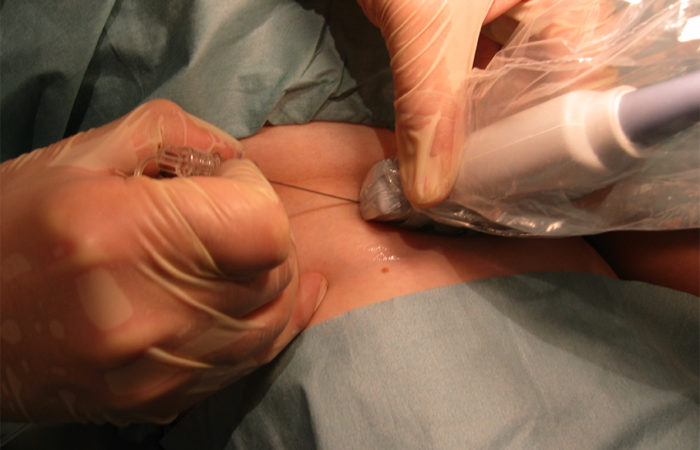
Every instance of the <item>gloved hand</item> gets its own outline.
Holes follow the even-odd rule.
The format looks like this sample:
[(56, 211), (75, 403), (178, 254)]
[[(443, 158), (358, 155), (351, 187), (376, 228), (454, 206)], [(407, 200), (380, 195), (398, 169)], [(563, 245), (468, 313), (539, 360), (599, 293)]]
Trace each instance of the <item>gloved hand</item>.
[(190, 115), (170, 102), (160, 100), (147, 103), (113, 123), (72, 137), (0, 165), (2, 203), (1, 328), (2, 344), (2, 413), (5, 420), (72, 420), (123, 423), (131, 421), (169, 421), (193, 402), (271, 360), (305, 326), (326, 291), (326, 280), (318, 273), (299, 276), (287, 214), (270, 185), (252, 162), (240, 159), (225, 160), (217, 177), (166, 178), (129, 177), (139, 161), (165, 146), (189, 146), (232, 158), (240, 149), (240, 144), (222, 131)]
[(497, 17), (521, 0), (358, 0), (368, 18), (381, 29), (390, 54), (394, 81), (396, 130), (399, 164), (403, 188), (408, 200), (416, 206), (425, 207), (439, 203), (449, 194), (457, 175), (459, 155), (465, 136), (465, 110), (468, 101), (463, 83), (472, 66), (481, 25)]

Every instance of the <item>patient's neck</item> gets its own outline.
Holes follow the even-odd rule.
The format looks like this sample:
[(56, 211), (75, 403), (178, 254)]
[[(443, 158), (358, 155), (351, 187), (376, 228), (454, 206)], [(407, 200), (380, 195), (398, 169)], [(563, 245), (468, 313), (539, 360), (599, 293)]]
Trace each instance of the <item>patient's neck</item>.
[[(591, 272), (614, 276), (607, 264), (581, 239), (565, 239), (561, 240), (509, 239), (483, 235), (466, 237), (450, 237), (400, 230), (391, 226), (368, 223), (362, 220), (356, 204), (279, 185), (274, 185), (288, 212), (297, 245), (300, 271), (321, 271), (329, 281), (328, 294), (311, 323), (316, 323), (355, 308), (407, 294), (456, 283), (498, 276), (540, 271), (568, 271)], [(391, 132), (357, 125), (325, 123), (313, 123), (306, 125), (269, 128), (244, 141), (247, 155), (258, 163), (268, 178), (348, 198), (357, 198), (363, 177), (375, 162), (393, 155), (394, 138)]]

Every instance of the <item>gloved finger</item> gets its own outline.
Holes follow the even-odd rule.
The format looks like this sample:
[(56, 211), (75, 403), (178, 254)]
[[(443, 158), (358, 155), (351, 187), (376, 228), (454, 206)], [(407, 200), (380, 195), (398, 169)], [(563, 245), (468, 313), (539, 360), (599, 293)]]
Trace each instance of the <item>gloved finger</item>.
[[(134, 296), (142, 295), (151, 299), (150, 303), (134, 302), (132, 319), (122, 324), (123, 333), (106, 333), (90, 340), (87, 344), (71, 341), (71, 348), (78, 349), (79, 357), (100, 363), (106, 367), (120, 365), (120, 361), (126, 362), (138, 356), (142, 348), (156, 345), (163, 346), (179, 354), (206, 355), (222, 347), (235, 344), (237, 338), (225, 334), (246, 332), (247, 328), (244, 324), (239, 327), (231, 325), (229, 318), (240, 324), (239, 319), (262, 307), (275, 299), (289, 286), (297, 272), (296, 265), (296, 254), (292, 252), (289, 258), (277, 267), (261, 273), (250, 280), (238, 281), (215, 279), (201, 279), (190, 276), (152, 280), (153, 287), (140, 285), (132, 290)], [(155, 303), (160, 305), (158, 320), (154, 321), (150, 311)], [(223, 319), (226, 324), (222, 332), (215, 331), (215, 324)], [(167, 283), (171, 288), (164, 290), (175, 295), (163, 295), (162, 284)]]
[[(48, 203), (59, 205), (46, 211), (50, 223), (73, 223), (61, 235), (61, 241), (73, 249), (80, 264), (99, 265), (106, 260), (139, 262), (130, 273), (131, 265), (123, 268), (117, 265), (108, 271), (110, 280), (116, 277), (125, 280), (120, 286), (133, 317), (151, 317), (149, 310), (139, 311), (139, 303), (128, 302), (130, 298), (146, 298), (159, 304), (173, 297), (185, 304), (196, 305), (196, 301), (209, 308), (237, 315), (259, 308), (283, 291), (295, 273), (288, 263), (292, 245), (287, 213), (271, 187), (252, 161), (234, 159), (224, 163), (220, 177), (202, 177), (159, 179), (140, 177), (103, 179), (90, 177), (65, 189), (54, 190), (51, 195), (61, 200)], [(108, 355), (120, 354), (127, 358), (143, 344), (172, 334), (164, 324), (181, 324), (176, 311), (170, 312), (172, 305), (167, 307), (168, 316), (155, 327), (145, 327), (143, 332), (120, 334), (136, 338), (103, 342), (87, 358), (100, 361), (100, 349), (109, 348)], [(103, 278), (87, 279), (84, 298), (103, 298)], [(235, 306), (223, 304), (226, 298), (238, 301)], [(104, 220), (105, 211), (119, 220)], [(90, 196), (80, 195), (84, 191), (90, 192)], [(86, 352), (96, 346), (88, 345)]]
[(251, 276), (241, 277), (237, 279), (233, 278), (202, 279), (198, 278), (183, 277), (178, 280), (179, 290), (178, 299), (183, 303), (201, 312), (207, 314), (213, 311), (231, 317), (242, 317), (261, 307), (275, 298), (288, 286), (296, 272), (294, 254), (290, 252), (290, 257), (278, 265), (268, 270), (263, 270)]
[[(397, 147), (403, 188), (408, 199), (417, 206), (429, 206), (438, 203), (447, 196), (457, 175), (460, 151), (464, 140), (466, 100), (464, 81), (471, 68), (480, 29), (491, 6), (492, 0), (466, 1), (445, 1), (441, 0), (423, 1), (359, 0), (371, 20), (380, 27), (390, 53), (394, 79)], [(499, 9), (507, 5), (499, 2)]]
[[(320, 274), (312, 273), (298, 277), (274, 300), (243, 318), (224, 318), (212, 316), (207, 320), (199, 320), (202, 311), (193, 311), (188, 315), (198, 324), (192, 332), (174, 334), (179, 340), (160, 339), (147, 344), (148, 351), (135, 359), (130, 358), (123, 364), (111, 363), (100, 377), (107, 386), (98, 403), (111, 405), (109, 411), (101, 411), (99, 417), (76, 417), (80, 419), (107, 420), (117, 423), (136, 418), (151, 421), (170, 421), (175, 414), (198, 398), (208, 394), (245, 375), (273, 358), (305, 327), (325, 295), (327, 283)], [(83, 397), (77, 392), (82, 411), (90, 411), (93, 398)]]
[(519, 3), (524, 3), (529, 0), (494, 0), (484, 20), (484, 24), (489, 23), (495, 19), (499, 17), (515, 6)]
[[(162, 342), (158, 345), (162, 350), (177, 355), (185, 356), (197, 364), (219, 365), (230, 366), (235, 363), (243, 371), (259, 366), (270, 359), (271, 346), (275, 348), (275, 354), (287, 343), (306, 326), (325, 294), (327, 283), (321, 274), (315, 273), (304, 274), (300, 278), (297, 272), (296, 255), (293, 251), (290, 255), (290, 266), (294, 271), (291, 281), (277, 297), (267, 302), (259, 308), (242, 317), (230, 317), (215, 313), (210, 315), (206, 320), (197, 320), (204, 326), (179, 335), (165, 346)], [(225, 298), (221, 302), (238, 303), (236, 298)]]
[(289, 220), (283, 205), (270, 185), (255, 164), (248, 160), (233, 159), (223, 163), (217, 177), (198, 177), (163, 179), (158, 180), (135, 178), (128, 181), (149, 184), (150, 199), (155, 202), (152, 215), (157, 218), (163, 216), (168, 217), (168, 222), (160, 227), (166, 235), (163, 239), (167, 244), (171, 262), (179, 264), (190, 264), (193, 260), (204, 274), (236, 280), (251, 278), (261, 272), (274, 268), (287, 259), (291, 245)]
[(328, 282), (320, 273), (310, 272), (300, 276), (298, 290), (296, 294), (297, 300), (287, 325), (277, 337), (257, 358), (258, 362), (263, 363), (269, 362), (277, 356), (292, 340), (297, 335), (307, 326), (313, 315), (319, 307), (325, 297), (328, 287)]
[(67, 165), (93, 170), (120, 171), (130, 175), (141, 161), (161, 148), (172, 146), (187, 146), (207, 152), (218, 152), (225, 160), (242, 154), (242, 146), (236, 139), (211, 124), (189, 114), (173, 102), (158, 99), (145, 103), (123, 117), (101, 127), (90, 130), (65, 139), (49, 147), (52, 154), (52, 165)]
[[(296, 277), (278, 297), (252, 313), (240, 319), (245, 330), (236, 340), (210, 340), (214, 344), (218, 344), (218, 348), (210, 347), (201, 360), (215, 366), (242, 362), (241, 370), (249, 371), (269, 362), (299, 334), (307, 325), (325, 297), (328, 286), (327, 280), (320, 273), (312, 272)], [(224, 328), (219, 332), (225, 332)]]
[(137, 359), (125, 365), (107, 370), (102, 374), (106, 389), (98, 394), (96, 402), (94, 392), (90, 398), (87, 391), (85, 401), (91, 401), (99, 405), (111, 405), (110, 410), (103, 412), (102, 420), (119, 425), (123, 425), (137, 421), (145, 422), (166, 423), (171, 422), (185, 407), (189, 406), (179, 394), (187, 389), (195, 382), (197, 375), (203, 368), (179, 366), (154, 358), (148, 352)]
[[(150, 356), (162, 362), (182, 368), (202, 368), (206, 372), (193, 390), (197, 392), (210, 392), (268, 362), (282, 350), (308, 323), (324, 297), (327, 289), (327, 280), (319, 273), (307, 273), (300, 277), (295, 274), (293, 280), (279, 296), (255, 311), (241, 318), (224, 317), (217, 315), (211, 316), (209, 321), (199, 321), (208, 325), (204, 328), (194, 329), (175, 340), (168, 342), (160, 342)], [(223, 366), (226, 370), (208, 370)]]

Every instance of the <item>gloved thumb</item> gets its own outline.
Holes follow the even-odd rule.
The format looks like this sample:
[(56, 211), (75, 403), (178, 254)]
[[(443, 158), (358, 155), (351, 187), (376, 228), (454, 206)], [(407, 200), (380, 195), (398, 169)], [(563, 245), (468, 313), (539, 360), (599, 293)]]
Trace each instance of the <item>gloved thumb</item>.
[[(177, 246), (179, 252), (188, 252), (201, 269), (225, 280), (241, 281), (252, 294), (245, 301), (242, 295), (237, 295), (236, 317), (241, 311), (255, 311), (270, 302), (279, 306), (264, 309), (274, 316), (288, 315), (288, 324), (280, 338), (287, 342), (306, 325), (325, 292), (325, 280), (321, 274), (299, 274), (289, 219), (283, 204), (256, 164), (247, 159), (231, 159), (224, 162), (213, 177), (195, 177), (160, 180), (145, 180), (160, 192), (152, 193), (151, 199), (163, 193), (166, 198), (157, 201), (177, 212), (178, 220), (168, 227), (172, 239), (163, 239)], [(168, 253), (176, 256), (176, 250)]]
[(254, 163), (246, 159), (232, 159), (224, 162), (213, 177), (201, 177), (179, 178), (159, 181), (168, 198), (167, 203), (173, 206), (187, 221), (187, 227), (202, 243), (224, 276), (235, 276), (242, 273), (267, 270), (279, 265), (288, 258), (291, 244), (289, 220), (284, 207), (274, 190)]
[[(449, 194), (457, 175), (460, 152), (464, 140), (466, 120), (465, 114), (467, 101), (464, 85), (465, 78), (471, 70), (480, 29), (489, 14), (493, 0), (432, 0), (426, 1), (360, 0), (360, 4), (367, 15), (381, 30), (391, 57), (395, 95), (396, 132), (399, 164), (404, 192), (413, 205), (425, 207), (439, 203)], [(515, 4), (518, 0), (496, 1), (496, 12), (501, 12), (509, 5)]]

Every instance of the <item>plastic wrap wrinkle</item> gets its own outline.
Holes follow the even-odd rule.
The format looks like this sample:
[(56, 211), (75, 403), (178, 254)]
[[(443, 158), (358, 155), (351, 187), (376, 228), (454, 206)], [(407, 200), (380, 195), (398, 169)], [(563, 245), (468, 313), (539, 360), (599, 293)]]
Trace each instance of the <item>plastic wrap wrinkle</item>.
[[(470, 135), (498, 121), (572, 91), (604, 91), (621, 86), (639, 88), (700, 70), (700, 34), (688, 29), (700, 19), (700, 3), (680, 0), (642, 0), (635, 2), (616, 0), (593, 2), (581, 0), (530, 0), (511, 15), (520, 21), (509, 39), (485, 70), (475, 70), (466, 81), (469, 93), (467, 149)], [(616, 230), (660, 230), (694, 228), (700, 226), (700, 125), (696, 119), (693, 125), (642, 150), (645, 157), (621, 171), (609, 173), (600, 185), (593, 185), (581, 192), (567, 192), (571, 161), (556, 161), (544, 171), (522, 178), (515, 177), (493, 189), (477, 195), (459, 195), (459, 182), (444, 204), (424, 210), (413, 209), (402, 196), (396, 163), (382, 162), (380, 171), (385, 181), (373, 180), (373, 192), (382, 191), (383, 206), (391, 205), (393, 209), (365, 207), (362, 214), (366, 219), (416, 222), (417, 218), (499, 235), (571, 236), (593, 234)], [(538, 189), (538, 183), (549, 177), (560, 177), (561, 189)], [(370, 203), (369, 199), (363, 189), (363, 202)], [(399, 199), (387, 200), (397, 194)]]

